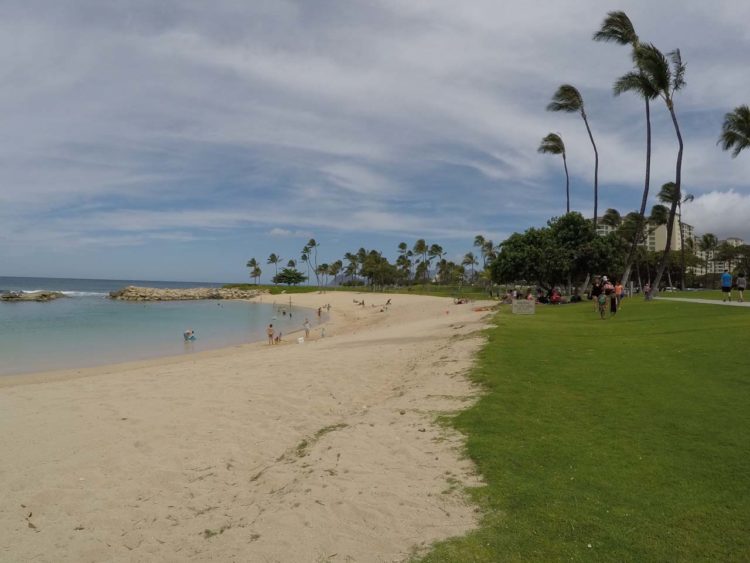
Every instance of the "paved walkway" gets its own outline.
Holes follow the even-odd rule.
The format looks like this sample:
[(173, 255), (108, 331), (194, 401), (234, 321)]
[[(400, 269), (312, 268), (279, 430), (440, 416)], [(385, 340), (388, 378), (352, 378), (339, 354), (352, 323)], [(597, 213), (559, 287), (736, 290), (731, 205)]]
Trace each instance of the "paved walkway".
[(709, 304), (718, 305), (740, 307), (750, 307), (750, 302), (736, 302), (738, 301), (725, 302), (716, 300), (704, 299), (685, 298), (671, 297), (654, 297), (658, 300), (669, 301), (675, 301), (695, 303)]

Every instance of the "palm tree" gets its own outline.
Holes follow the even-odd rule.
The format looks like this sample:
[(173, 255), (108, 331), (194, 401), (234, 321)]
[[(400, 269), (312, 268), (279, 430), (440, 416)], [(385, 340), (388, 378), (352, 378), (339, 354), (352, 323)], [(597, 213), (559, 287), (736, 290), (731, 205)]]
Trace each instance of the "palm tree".
[(259, 265), (257, 265), (252, 269), (251, 273), (251, 277), (255, 279), (256, 280), (255, 282), (257, 286), (259, 283), (259, 279), (262, 275), (262, 271)]
[(428, 262), (431, 266), (431, 261), (435, 258), (438, 262), (444, 254), (443, 247), (437, 244), (431, 244), (428, 250)]
[(674, 94), (685, 86), (685, 65), (682, 60), (679, 49), (672, 51), (666, 56), (652, 44), (639, 44), (635, 50), (634, 55), (637, 66), (657, 95), (663, 99), (670, 113), (678, 142), (678, 153), (676, 161), (675, 184), (675, 197), (671, 204), (667, 227), (667, 239), (661, 262), (657, 271), (653, 286), (658, 289), (661, 278), (667, 266), (671, 249), (671, 240), (678, 203), (682, 200), (681, 193), (681, 176), (684, 145), (679, 125), (674, 108)]
[(602, 217), (600, 223), (611, 227), (617, 229), (622, 223), (622, 218), (620, 213), (616, 209), (608, 208)]
[[(657, 97), (657, 93), (643, 73), (636, 67), (636, 71), (627, 73), (616, 81), (613, 89), (615, 97), (624, 92), (634, 92), (644, 98), (646, 111), (646, 167), (644, 188), (639, 215), (639, 224), (631, 243), (622, 280), (623, 285), (627, 284), (636, 252), (637, 238), (641, 236), (641, 232), (644, 223), (650, 183), (651, 153), (651, 134), (650, 101)], [(600, 30), (594, 34), (593, 39), (597, 41), (611, 42), (623, 45), (630, 45), (633, 50), (632, 55), (635, 60), (635, 51), (641, 43), (631, 21), (623, 11), (614, 11), (608, 13), (601, 26)]]
[(336, 279), (337, 275), (341, 272), (343, 268), (343, 264), (342, 260), (337, 260), (331, 264), (329, 268), (329, 272), (333, 279), (335, 285), (336, 283)]
[(593, 221), (595, 227), (597, 223), (598, 213), (598, 152), (587, 118), (585, 111), (583, 99), (579, 91), (574, 86), (567, 84), (559, 86), (547, 108), (548, 111), (561, 111), (571, 113), (579, 111), (584, 122), (595, 153), (594, 195), (594, 214)]
[(357, 274), (358, 258), (356, 254), (349, 252), (345, 252), (344, 258), (348, 263), (344, 272), (349, 276), (350, 280), (353, 280), (355, 275)]
[(327, 277), (330, 272), (330, 266), (326, 263), (322, 263), (321, 265), (316, 267), (316, 275), (323, 276), (324, 281), (323, 284), (324, 288), (327, 284)]
[[(256, 258), (251, 258), (246, 265), (250, 270), (250, 277), (253, 279), (260, 276), (260, 272)], [(258, 271), (257, 277), (256, 275), (255, 271)], [(256, 283), (257, 286), (257, 280)]]
[[(427, 264), (427, 260), (428, 246), (424, 239), (418, 239), (415, 244), (413, 248), (414, 254), (421, 257), (418, 263), (423, 264)], [(429, 265), (420, 267), (423, 275), (423, 281), (427, 281), (426, 280), (428, 273)]]
[(474, 266), (479, 264), (476, 258), (472, 251), (466, 253), (462, 261), (462, 266), (470, 266), (471, 270), (471, 275), (470, 280), (472, 284), (474, 279), (475, 273)]
[(318, 269), (317, 257), (317, 253), (319, 245), (313, 237), (308, 242), (305, 248), (308, 249), (308, 261), (312, 251), (313, 263), (313, 272), (315, 273), (317, 285), (320, 286), (320, 281)]
[(282, 259), (274, 253), (272, 253), (269, 257), (267, 261), (268, 264), (273, 264), (275, 267), (275, 274), (278, 275), (278, 265)]
[(291, 259), (287, 262), (287, 267), (292, 269), (296, 268), (297, 263), (296, 262), (295, 260)]
[(310, 249), (308, 246), (304, 246), (302, 250), (300, 258), (302, 262), (306, 264), (307, 270), (307, 282), (309, 286), (310, 280)]
[(721, 135), (717, 144), (720, 144), (725, 151), (732, 149), (732, 158), (737, 157), (742, 150), (750, 147), (750, 109), (747, 104), (736, 107), (732, 112), (725, 114)]
[(544, 137), (538, 149), (538, 152), (544, 154), (560, 154), (562, 156), (566, 178), (566, 213), (570, 213), (569, 175), (567, 167), (565, 147), (562, 139), (560, 135), (555, 133), (550, 133)]

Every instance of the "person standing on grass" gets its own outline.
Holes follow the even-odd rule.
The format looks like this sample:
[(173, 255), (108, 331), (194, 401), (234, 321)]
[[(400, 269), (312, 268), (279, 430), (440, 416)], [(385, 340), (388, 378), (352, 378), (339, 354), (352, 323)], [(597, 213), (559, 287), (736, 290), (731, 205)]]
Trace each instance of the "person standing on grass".
[(744, 291), (747, 285), (747, 280), (744, 272), (741, 272), (738, 277), (736, 283), (739, 296), (738, 297), (738, 302), (744, 302)]
[(721, 277), (721, 284), (723, 295), (723, 301), (726, 302), (728, 297), (729, 302), (731, 302), (732, 296), (731, 294), (733, 281), (732, 276), (726, 268)]
[(615, 292), (615, 288), (613, 284), (608, 280), (607, 276), (604, 276), (602, 289), (604, 294), (609, 301), (610, 307), (610, 317), (617, 313), (617, 298)]
[(603, 292), (601, 283), (598, 277), (594, 279), (591, 290), (591, 297), (594, 302), (594, 309), (595, 311), (599, 309), (599, 305), (598, 300), (599, 297)]
[(624, 296), (624, 287), (623, 287), (621, 282), (618, 281), (615, 286), (615, 294), (617, 302), (617, 307), (620, 308), (621, 306), (622, 300)]

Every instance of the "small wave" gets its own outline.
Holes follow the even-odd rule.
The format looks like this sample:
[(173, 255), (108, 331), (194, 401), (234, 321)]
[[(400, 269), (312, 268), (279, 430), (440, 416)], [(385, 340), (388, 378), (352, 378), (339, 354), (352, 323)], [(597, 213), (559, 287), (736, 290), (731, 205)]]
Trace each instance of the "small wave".
[(61, 293), (67, 296), (74, 297), (102, 296), (106, 296), (108, 293), (101, 292), (97, 292), (75, 291), (61, 291)]

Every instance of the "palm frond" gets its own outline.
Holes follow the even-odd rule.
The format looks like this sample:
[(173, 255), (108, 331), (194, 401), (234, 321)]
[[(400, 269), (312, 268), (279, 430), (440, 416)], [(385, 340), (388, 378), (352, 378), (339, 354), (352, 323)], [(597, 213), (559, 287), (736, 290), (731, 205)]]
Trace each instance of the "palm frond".
[(667, 204), (671, 204), (678, 200), (677, 185), (673, 182), (666, 182), (662, 187), (657, 197), (663, 203)]
[(722, 127), (722, 132), (717, 144), (720, 144), (725, 151), (732, 149), (732, 158), (737, 157), (742, 150), (750, 147), (750, 108), (746, 105), (741, 105), (725, 115)]
[(565, 154), (565, 147), (561, 136), (555, 133), (550, 133), (544, 137), (538, 148), (538, 153), (549, 154)]
[(676, 49), (668, 54), (672, 64), (672, 91), (677, 91), (681, 89), (686, 85), (685, 78), (686, 65), (682, 62), (681, 54), (679, 49)]
[(659, 94), (643, 72), (630, 71), (616, 80), (613, 86), (613, 93), (616, 97), (625, 92), (634, 92), (645, 98), (654, 99)]
[(583, 107), (583, 100), (579, 92), (574, 86), (567, 84), (563, 84), (558, 89), (553, 96), (552, 100), (548, 105), (546, 110), (558, 112), (556, 111), (572, 112), (581, 111)]
[(621, 45), (625, 45), (629, 44), (635, 46), (637, 45), (639, 41), (633, 25), (631, 21), (623, 11), (614, 11), (609, 12), (602, 23), (600, 30), (593, 34), (593, 41), (613, 42)]
[(672, 81), (672, 74), (668, 60), (661, 51), (652, 44), (640, 44), (635, 50), (634, 56), (637, 67), (660, 96), (669, 97), (671, 91)]

